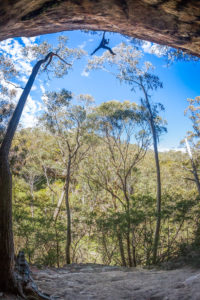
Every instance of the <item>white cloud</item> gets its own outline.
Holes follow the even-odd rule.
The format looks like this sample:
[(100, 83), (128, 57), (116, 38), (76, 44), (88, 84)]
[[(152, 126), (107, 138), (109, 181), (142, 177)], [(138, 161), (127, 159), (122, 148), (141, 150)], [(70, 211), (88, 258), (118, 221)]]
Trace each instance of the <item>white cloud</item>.
[(37, 44), (36, 41), (36, 37), (29, 38), (23, 37), (22, 37), (20, 43), (20, 39), (8, 39), (4, 41), (0, 42), (0, 52), (1, 52), (7, 57), (11, 58), (15, 64), (15, 68), (22, 74), (20, 74), (20, 78), (17, 78), (21, 81), (25, 82), (25, 78), (31, 73), (32, 69), (31, 59), (32, 60), (33, 60), (33, 56), (32, 58), (30, 54), (29, 57), (24, 57), (23, 54), (23, 50), (24, 46), (32, 46)]
[(174, 147), (170, 148), (164, 147), (158, 147), (159, 152), (167, 152), (172, 151), (179, 152), (179, 151), (183, 153), (186, 153), (186, 149), (184, 148)]
[(27, 77), (25, 76), (23, 76), (20, 78), (22, 82), (26, 84), (27, 82)]
[[(11, 84), (5, 80), (1, 71), (0, 74), (1, 84), (10, 90), (10, 91), (14, 89), (13, 83), (19, 86), (19, 85), (24, 86), (27, 82), (29, 76), (32, 70), (32, 64), (31, 60), (32, 60), (31, 56), (27, 57), (23, 57), (23, 50), (24, 46), (36, 45), (36, 37), (29, 38), (23, 37), (20, 39), (10, 39), (0, 42), (0, 54), (2, 53), (6, 57), (12, 59), (13, 62), (16, 69), (19, 73), (19, 75), (17, 78), (13, 78)], [(43, 106), (40, 101), (33, 100), (29, 94), (21, 119), (21, 123), (23, 127), (30, 127), (35, 125), (37, 121), (36, 115), (39, 113), (43, 110)], [(16, 96), (14, 100), (13, 99), (14, 103), (17, 103), (22, 93), (22, 89), (16, 88)], [(32, 86), (32, 91), (37, 89), (36, 85)]]
[(159, 57), (163, 56), (166, 52), (166, 47), (164, 46), (159, 45), (154, 43), (148, 42), (150, 41), (145, 41), (142, 46), (144, 52), (146, 53), (153, 54)]
[(25, 62), (27, 61), (20, 60), (19, 62), (18, 60), (17, 67), (18, 71), (26, 73), (23, 75), (27, 76), (30, 75), (31, 71), (32, 71), (32, 67), (30, 63), (31, 62)]
[(22, 116), (21, 122), (20, 122), (24, 129), (25, 128), (36, 126), (37, 122), (37, 118), (33, 115), (29, 113), (25, 113), (27, 114), (23, 113), (25, 114)]
[(35, 41), (35, 39), (25, 37), (21, 37), (21, 39), (23, 42), (25, 46), (31, 46), (33, 41), (34, 43)]
[(148, 41), (145, 41), (142, 46), (142, 47), (144, 51), (144, 52), (148, 53), (152, 53), (150, 52), (152, 44), (152, 43)]
[(22, 115), (21, 122), (22, 126), (26, 128), (27, 127), (31, 127), (36, 125), (37, 121), (37, 114), (43, 111), (43, 107), (42, 103), (39, 102), (35, 100), (29, 95)]
[(83, 70), (81, 74), (81, 76), (88, 77), (89, 76), (89, 72), (88, 72), (84, 70)]
[(40, 86), (40, 88), (43, 94), (46, 92), (44, 85), (41, 83)]
[(160, 57), (166, 54), (166, 47), (163, 47), (157, 44), (153, 44), (151, 48), (151, 53), (156, 55), (156, 56)]
[(78, 45), (79, 48), (84, 49), (86, 45), (86, 41), (85, 40), (82, 44)]

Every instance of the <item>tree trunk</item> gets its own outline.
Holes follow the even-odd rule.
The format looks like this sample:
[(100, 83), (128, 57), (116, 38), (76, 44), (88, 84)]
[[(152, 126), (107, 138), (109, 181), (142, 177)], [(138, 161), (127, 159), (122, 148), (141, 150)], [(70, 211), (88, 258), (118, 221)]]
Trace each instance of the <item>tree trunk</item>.
[(127, 249), (128, 259), (129, 267), (132, 267), (133, 265), (132, 257), (131, 252), (131, 241), (130, 236), (131, 230), (130, 213), (130, 203), (129, 198), (126, 191), (126, 184), (124, 184), (123, 189), (124, 195), (126, 202), (127, 208), (126, 206), (127, 223), (127, 230), (126, 235), (127, 245)]
[(153, 139), (154, 154), (156, 167), (157, 179), (157, 205), (156, 214), (157, 212), (156, 226), (154, 238), (153, 253), (153, 263), (154, 265), (157, 261), (157, 257), (158, 245), (160, 236), (161, 216), (161, 181), (160, 168), (158, 152), (157, 139), (157, 134), (154, 122), (154, 118), (152, 112), (151, 106), (149, 100), (148, 95), (142, 83), (141, 78), (140, 81), (140, 85), (143, 91), (145, 97), (146, 107), (148, 109), (149, 115), (149, 121)]
[(117, 236), (119, 244), (120, 256), (121, 256), (122, 266), (126, 266), (126, 261), (124, 252), (124, 248), (122, 239), (122, 235), (121, 235), (120, 231), (117, 230)]
[(134, 227), (132, 230), (132, 246), (133, 260), (133, 266), (136, 267), (137, 266), (136, 253), (135, 240), (134, 231)]
[(14, 112), (8, 125), (8, 127), (5, 135), (1, 145), (1, 148), (7, 155), (8, 156), (12, 142), (14, 135), (18, 125), (27, 99), (33, 84), (35, 80), (35, 78), (39, 70), (41, 65), (47, 61), (52, 55), (52, 53), (50, 53), (42, 60), (38, 61), (34, 67), (27, 83), (19, 100)]
[(64, 198), (66, 191), (66, 187), (64, 186), (63, 190), (57, 204), (57, 206), (54, 212), (53, 217), (55, 223), (56, 223), (59, 212)]
[(154, 153), (155, 161), (156, 165), (157, 181), (157, 213), (156, 228), (154, 237), (153, 254), (153, 264), (156, 264), (157, 260), (157, 256), (158, 246), (160, 235), (161, 217), (161, 183), (160, 168), (158, 152), (157, 143), (157, 135), (155, 129), (154, 123), (152, 121), (153, 126), (152, 133), (153, 137)]
[[(122, 235), (120, 231), (120, 228), (116, 228), (116, 232), (118, 240), (120, 253), (121, 258), (122, 266), (127, 266), (125, 255), (123, 242)], [(112, 197), (114, 209), (115, 209), (115, 212), (117, 212), (116, 198)]]
[(69, 193), (70, 177), (71, 161), (70, 157), (69, 159), (67, 169), (66, 183), (65, 194), (66, 205), (67, 221), (67, 233), (66, 250), (66, 263), (69, 264), (71, 263), (70, 253), (71, 243), (71, 213), (69, 201)]
[(14, 245), (13, 241), (12, 220), (12, 181), (7, 154), (1, 151), (0, 152), (0, 291), (14, 291), (16, 285), (14, 275)]
[(127, 231), (127, 249), (128, 257), (129, 267), (132, 267), (133, 266), (131, 253), (131, 249), (130, 234), (130, 225)]
[(30, 188), (31, 198), (30, 205), (31, 215), (33, 219), (34, 217), (34, 178), (33, 180), (30, 184)]
[(194, 162), (192, 154), (190, 147), (190, 146), (187, 139), (185, 137), (185, 142), (187, 151), (190, 158), (191, 163), (192, 167), (192, 170), (194, 171), (192, 171), (194, 178), (197, 188), (199, 194), (200, 196), (200, 185), (199, 178), (195, 162)]
[(60, 265), (60, 250), (59, 239), (57, 230), (56, 226), (56, 222), (55, 224), (55, 228), (56, 240), (56, 247), (57, 261), (57, 266), (59, 269)]
[(9, 153), (13, 138), (19, 122), (24, 107), (34, 81), (37, 74), (41, 65), (49, 59), (52, 54), (53, 53), (49, 53), (44, 59), (37, 62), (33, 69), (25, 88), (21, 96), (13, 114), (10, 121), (5, 135), (0, 148), (0, 290), (3, 291), (19, 292), (22, 296), (22, 290), (20, 293), (19, 286), (19, 282), (17, 287), (14, 269), (14, 245), (13, 241), (12, 220), (12, 177), (10, 172), (9, 159)]
[(126, 185), (125, 183), (123, 189), (126, 202), (127, 206), (126, 212), (127, 216), (127, 235), (126, 233), (127, 239), (127, 251), (128, 257), (129, 267), (132, 267), (133, 265), (132, 257), (131, 252), (131, 241), (130, 237), (131, 229), (130, 212), (130, 203), (129, 198), (126, 191)]

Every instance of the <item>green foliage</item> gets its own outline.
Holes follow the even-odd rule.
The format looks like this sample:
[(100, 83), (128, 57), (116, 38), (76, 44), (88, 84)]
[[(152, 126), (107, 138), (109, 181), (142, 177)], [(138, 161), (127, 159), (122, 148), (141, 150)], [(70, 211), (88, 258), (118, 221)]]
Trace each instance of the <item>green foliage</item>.
[[(136, 248), (136, 256), (137, 264), (146, 265), (151, 264), (153, 246), (154, 228), (156, 219), (155, 204), (155, 197), (156, 175), (153, 168), (153, 154), (151, 150), (132, 169), (128, 182), (129, 210), (117, 173), (121, 176), (126, 169), (115, 167), (120, 165), (120, 148), (113, 147), (114, 154), (119, 164), (114, 167), (105, 134), (103, 139), (97, 139), (98, 142), (93, 142), (85, 160), (81, 161), (78, 173), (73, 173), (69, 195), (71, 203), (72, 223), (72, 241), (71, 254), (73, 262), (95, 262), (109, 264), (123, 264), (119, 241), (123, 247), (125, 260), (128, 265), (127, 240), (127, 232), (129, 232)], [(38, 265), (61, 266), (65, 263), (65, 249), (67, 222), (64, 202), (62, 203), (56, 224), (53, 215), (59, 198), (62, 192), (64, 182), (63, 171), (61, 171), (60, 152), (54, 142), (54, 138), (51, 134), (38, 129), (32, 131), (28, 129), (19, 132), (13, 145), (16, 153), (23, 151), (25, 160), (16, 173), (15, 168), (18, 164), (13, 164), (14, 182), (13, 192), (14, 220), (14, 226), (16, 250), (24, 249), (30, 262)], [(181, 245), (185, 242), (188, 247), (193, 244), (197, 246), (199, 239), (199, 202), (194, 184), (188, 184), (182, 176), (183, 170), (179, 167), (187, 157), (184, 153), (174, 151), (160, 154), (161, 168), (163, 175), (163, 202), (161, 236), (158, 252), (159, 262), (169, 260), (180, 254)], [(108, 115), (114, 116), (127, 124), (123, 109), (121, 118), (119, 115), (119, 106), (116, 115), (113, 106), (108, 108)], [(127, 161), (127, 168), (134, 157), (136, 149), (129, 140), (130, 157)], [(30, 178), (35, 175), (33, 183), (34, 188), (31, 192)], [(103, 104), (103, 116), (107, 115)], [(98, 113), (102, 111), (99, 106)], [(126, 144), (121, 143), (121, 148)], [(123, 141), (126, 136), (122, 135)], [(123, 107), (123, 102), (119, 105)], [(46, 178), (44, 166), (46, 168)], [(126, 116), (130, 116), (129, 112)]]
[[(198, 96), (194, 98), (196, 99), (187, 99), (189, 105), (185, 111), (185, 115), (188, 115), (192, 123), (193, 131), (188, 132), (188, 136), (193, 142), (196, 138), (197, 140), (200, 136), (200, 96)], [(199, 142), (198, 139), (197, 142)]]
[[(76, 97), (69, 91), (64, 89), (59, 92), (49, 92), (44, 95), (46, 109), (41, 117), (37, 128), (20, 130), (15, 137), (10, 157), (10, 161), (14, 178), (13, 193), (14, 227), (16, 251), (23, 248), (30, 263), (49, 266), (61, 266), (65, 265), (66, 245), (66, 231), (71, 227), (71, 240), (70, 251), (72, 262), (91, 262), (131, 266), (139, 264), (144, 266), (152, 264), (154, 237), (154, 230), (158, 216), (155, 205), (156, 199), (156, 172), (154, 166), (154, 154), (149, 148), (151, 136), (150, 120), (153, 120), (157, 138), (166, 131), (165, 122), (159, 115), (165, 108), (159, 103), (152, 103), (151, 94), (163, 85), (154, 73), (151, 63), (142, 61), (142, 54), (138, 49), (122, 44), (114, 49), (115, 57), (106, 52), (100, 57), (96, 57), (88, 63), (87, 69), (103, 69), (115, 66), (116, 75), (119, 80), (129, 84), (133, 92), (136, 88), (143, 93), (140, 106), (130, 101), (121, 102), (113, 100), (94, 107), (92, 96), (82, 94)], [(199, 200), (194, 183), (185, 180), (182, 166), (188, 167), (188, 160), (185, 154), (171, 151), (159, 154), (162, 178), (162, 204), (160, 238), (158, 248), (158, 262), (162, 263), (181, 255), (188, 255), (188, 251), (199, 248), (200, 225), (199, 220), (200, 213)], [(31, 54), (33, 58), (39, 58), (50, 51), (56, 52), (63, 60), (59, 61), (51, 61), (46, 71), (53, 71), (55, 76), (60, 77), (66, 74), (71, 66), (64, 64), (64, 59), (72, 63), (84, 54), (82, 50), (67, 48), (65, 37), (60, 37), (57, 49), (46, 42), (40, 45), (24, 49), (24, 55)], [(191, 100), (189, 110), (194, 129), (193, 137), (199, 137), (199, 107), (195, 108), (194, 103), (198, 104), (199, 99)], [(0, 130), (2, 134), (12, 109), (5, 100), (0, 105)], [(12, 63), (1, 59), (0, 64), (4, 66), (4, 78), (15, 76), (15, 70)], [(1, 85), (1, 92), (6, 92)]]

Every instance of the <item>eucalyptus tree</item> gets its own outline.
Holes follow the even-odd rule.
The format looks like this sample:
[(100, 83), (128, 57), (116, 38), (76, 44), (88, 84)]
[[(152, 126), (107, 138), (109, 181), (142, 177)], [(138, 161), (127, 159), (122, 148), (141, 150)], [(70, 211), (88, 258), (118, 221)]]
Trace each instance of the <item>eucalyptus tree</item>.
[(18, 74), (18, 72), (14, 65), (13, 61), (9, 58), (2, 54), (1, 53), (0, 60), (0, 111), (0, 143), (2, 142), (3, 136), (4, 135), (7, 124), (12, 113), (14, 108), (13, 99), (16, 95), (16, 87), (15, 85), (8, 89), (8, 86), (13, 77), (16, 77)]
[(103, 189), (110, 194), (115, 210), (125, 212), (125, 226), (127, 250), (127, 261), (124, 252), (123, 239), (119, 228), (115, 228), (118, 235), (119, 247), (121, 256), (122, 264), (131, 266), (136, 265), (136, 252), (134, 243), (132, 243), (134, 234), (134, 225), (132, 221), (131, 212), (133, 210), (131, 197), (134, 193), (134, 180), (136, 176), (136, 166), (144, 157), (149, 144), (149, 133), (148, 129), (145, 125), (143, 114), (143, 110), (137, 105), (128, 101), (124, 101), (123, 103), (116, 101), (110, 101), (102, 104), (94, 110), (90, 117), (96, 126), (96, 133), (99, 137), (100, 141), (100, 148), (96, 146), (93, 152), (93, 163), (89, 162), (90, 166), (89, 171), (85, 173), (85, 177), (92, 183)]
[(151, 54), (154, 54), (160, 57), (160, 58), (164, 58), (167, 64), (167, 66), (169, 66), (179, 61), (190, 62), (190, 61), (199, 62), (199, 57), (189, 54), (185, 52), (180, 49), (171, 48), (171, 47), (164, 45), (155, 44), (152, 43), (150, 51)]
[[(186, 146), (187, 152), (189, 156), (190, 162), (192, 169), (187, 168), (187, 170), (191, 173), (193, 178), (186, 178), (188, 179), (195, 182), (199, 194), (200, 196), (200, 190), (199, 169), (200, 139), (200, 96), (198, 96), (194, 98), (196, 99), (187, 99), (189, 105), (185, 111), (185, 115), (187, 114), (192, 123), (192, 126), (193, 130), (187, 132), (187, 136), (184, 141)], [(183, 167), (186, 169), (186, 166)]]
[(141, 63), (142, 52), (131, 46), (127, 46), (122, 43), (114, 48), (113, 49), (116, 55), (114, 56), (106, 52), (100, 57), (95, 57), (88, 62), (87, 71), (97, 69), (101, 69), (110, 72), (120, 80), (120, 82), (124, 82), (130, 86), (132, 91), (138, 90), (143, 94), (140, 100), (143, 108), (146, 120), (151, 132), (153, 143), (155, 162), (157, 174), (157, 203), (156, 216), (157, 214), (153, 251), (153, 263), (156, 263), (161, 223), (161, 180), (159, 159), (158, 150), (158, 146), (159, 136), (166, 131), (165, 123), (159, 116), (159, 111), (165, 110), (161, 103), (156, 104), (152, 102), (151, 96), (152, 92), (162, 87), (162, 84), (157, 76), (149, 72), (154, 68), (150, 62)]
[[(52, 67), (52, 62), (54, 57), (58, 58), (64, 66), (60, 68), (62, 72), (60, 75), (67, 74), (68, 68), (72, 65), (65, 61), (69, 57), (73, 58), (73, 49), (66, 51), (66, 55), (63, 52), (59, 54), (59, 50), (52, 53), (50, 46), (36, 49), (43, 49), (43, 51), (36, 51), (33, 57), (37, 57), (39, 59), (34, 66), (31, 74), (14, 111), (5, 131), (0, 148), (0, 230), (0, 281), (0, 289), (3, 291), (10, 291), (21, 294), (21, 296), (25, 297), (24, 293), (26, 293), (26, 285), (23, 277), (22, 281), (17, 280), (17, 276), (14, 270), (14, 248), (12, 226), (12, 177), (10, 171), (9, 158), (9, 154), (13, 139), (15, 133), (28, 97), (36, 77), (42, 65), (46, 64), (43, 70), (47, 70)], [(44, 49), (48, 48), (50, 51), (47, 55)], [(59, 76), (58, 70), (56, 70), (56, 76)], [(38, 292), (32, 289), (33, 294)], [(13, 78), (15, 74), (13, 71)], [(44, 52), (46, 55), (44, 58)]]
[[(70, 254), (72, 238), (70, 199), (70, 187), (74, 174), (77, 173), (80, 163), (84, 158), (90, 147), (90, 139), (89, 124), (87, 120), (87, 116), (88, 110), (82, 105), (73, 104), (73, 98), (72, 93), (64, 89), (60, 92), (50, 92), (46, 94), (46, 110), (41, 119), (42, 123), (54, 139), (57, 150), (57, 166), (65, 179), (64, 182), (63, 191), (65, 191), (65, 199), (67, 219), (67, 230), (66, 253), (66, 263), (71, 264), (71, 258)], [(63, 198), (61, 194), (54, 216), (54, 219), (56, 219)], [(79, 98), (83, 100), (85, 96), (81, 95)], [(86, 101), (91, 99), (90, 97), (86, 97)]]
[[(13, 138), (16, 130), (24, 107), (29, 93), (41, 65), (49, 60), (50, 56), (50, 52), (45, 58), (37, 62), (33, 69), (32, 73), (26, 86), (20, 98), (17, 106), (12, 116), (7, 128), (6, 133), (1, 144), (0, 151), (0, 206), (1, 210), (0, 223), (1, 232), (0, 241), (0, 252), (1, 256), (0, 265), (1, 279), (0, 284), (1, 290), (6, 291), (17, 291), (17, 281), (14, 271), (14, 248), (12, 228), (12, 177), (10, 172), (9, 159), (9, 154)], [(23, 297), (22, 287), (19, 291)]]

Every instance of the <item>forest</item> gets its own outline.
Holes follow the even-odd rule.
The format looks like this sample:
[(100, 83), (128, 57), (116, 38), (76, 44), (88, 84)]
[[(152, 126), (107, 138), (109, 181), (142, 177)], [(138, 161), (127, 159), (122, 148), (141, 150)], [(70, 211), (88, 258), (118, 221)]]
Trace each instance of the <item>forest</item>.
[[(93, 96), (89, 94), (74, 95), (69, 86), (63, 86), (62, 90), (45, 91), (43, 98), (44, 110), (37, 116), (37, 124), (24, 129), (22, 124), (8, 136), (8, 129), (13, 120), (12, 116), (16, 103), (16, 98), (22, 90), (19, 79), (23, 77), (12, 59), (2, 54), (0, 58), (1, 81), (0, 88), (0, 122), (1, 160), (7, 152), (12, 178), (12, 211), (15, 254), (23, 250), (29, 264), (39, 266), (61, 267), (66, 264), (91, 262), (99, 264), (127, 266), (127, 267), (159, 265), (180, 258), (196, 264), (200, 263), (199, 257), (200, 235), (200, 185), (199, 176), (200, 96), (188, 100), (188, 107), (185, 112), (186, 117), (190, 119), (192, 130), (185, 133), (185, 140), (180, 141), (186, 151), (178, 151), (158, 152), (159, 138), (167, 132), (167, 121), (162, 118), (163, 104), (154, 101), (154, 96), (163, 85), (150, 62), (144, 61), (138, 42), (133, 42), (130, 46), (122, 43), (113, 48), (113, 53), (106, 51), (100, 56), (93, 55), (88, 58), (85, 70), (90, 73), (102, 70), (111, 74), (130, 89), (134, 95), (137, 90), (140, 96), (135, 102), (128, 100), (109, 100), (97, 105)], [(41, 69), (38, 76), (45, 73), (50, 83), (53, 77), (62, 78), (72, 70), (74, 62), (87, 54), (80, 48), (68, 48), (66, 39), (61, 35), (57, 45), (52, 45), (46, 42), (37, 45), (24, 47), (22, 55), (25, 63), (29, 57), (34, 63), (40, 61)], [(162, 48), (171, 64), (180, 59), (192, 60), (192, 58), (172, 49)], [(5, 174), (1, 172), (2, 179)]]

